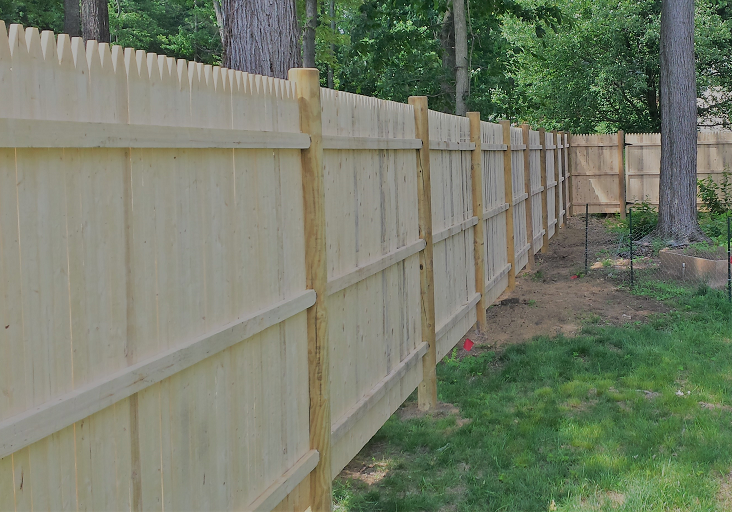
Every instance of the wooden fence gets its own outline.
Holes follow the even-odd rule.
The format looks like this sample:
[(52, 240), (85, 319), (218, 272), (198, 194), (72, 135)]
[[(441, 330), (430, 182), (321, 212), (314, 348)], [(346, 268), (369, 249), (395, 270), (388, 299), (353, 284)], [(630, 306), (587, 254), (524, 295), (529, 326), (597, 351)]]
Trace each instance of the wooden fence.
[[(571, 176), (573, 199), (573, 213), (582, 213), (587, 202), (591, 213), (604, 213), (623, 212), (619, 205), (628, 205), (645, 201), (658, 206), (660, 170), (660, 133), (634, 134), (619, 133), (606, 135), (572, 135), (571, 140)], [(698, 132), (697, 179), (704, 179), (710, 176), (718, 180), (724, 171), (732, 172), (732, 132)]]
[(0, 510), (69, 509), (115, 510), (216, 509), (321, 511), (331, 507), (331, 481), (418, 385), (421, 408), (436, 403), (435, 365), (476, 322), (485, 328), (485, 308), (509, 287), (564, 220), (567, 135), (481, 122), (475, 112), (464, 118), (428, 111), (426, 98), (414, 98), (406, 105), (320, 88), (316, 70), (291, 70), (290, 80), (278, 80), (126, 49), (69, 38), (0, 23), (0, 351)]

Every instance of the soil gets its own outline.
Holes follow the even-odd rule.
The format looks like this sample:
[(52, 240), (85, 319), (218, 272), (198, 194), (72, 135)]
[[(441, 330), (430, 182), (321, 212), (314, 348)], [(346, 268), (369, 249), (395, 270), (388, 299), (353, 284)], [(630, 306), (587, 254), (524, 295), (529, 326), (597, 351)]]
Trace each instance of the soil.
[[(479, 334), (475, 327), (465, 336), (478, 345), (498, 351), (506, 345), (525, 341), (540, 335), (554, 336), (558, 335), (571, 336), (577, 334), (584, 323), (620, 325), (646, 321), (651, 315), (668, 311), (667, 307), (655, 300), (630, 294), (626, 290), (618, 288), (615, 282), (604, 279), (600, 276), (576, 277), (584, 265), (585, 228), (583, 219), (572, 217), (562, 229), (551, 239), (546, 253), (536, 253), (534, 271), (523, 270), (517, 277), (515, 289), (501, 296), (496, 303), (488, 309), (487, 334)], [(590, 237), (605, 238), (600, 219), (591, 218)], [(465, 354), (462, 341), (458, 346), (458, 357)], [(590, 241), (590, 245), (601, 243), (599, 239)]]

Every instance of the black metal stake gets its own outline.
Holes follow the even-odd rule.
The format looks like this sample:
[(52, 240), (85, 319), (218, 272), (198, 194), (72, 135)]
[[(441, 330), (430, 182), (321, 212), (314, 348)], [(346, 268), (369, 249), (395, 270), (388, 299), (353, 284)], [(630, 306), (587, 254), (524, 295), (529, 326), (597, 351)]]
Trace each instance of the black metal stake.
[(732, 254), (730, 254), (729, 231), (729, 215), (727, 215), (727, 300), (732, 303)]
[(585, 275), (589, 274), (588, 273), (588, 239), (589, 217), (589, 204), (586, 204), (585, 225)]
[(630, 208), (628, 213), (629, 229), (630, 254), (629, 258), (630, 260), (630, 287), (633, 288), (634, 284), (634, 278), (633, 255), (633, 243), (632, 220), (632, 208)]

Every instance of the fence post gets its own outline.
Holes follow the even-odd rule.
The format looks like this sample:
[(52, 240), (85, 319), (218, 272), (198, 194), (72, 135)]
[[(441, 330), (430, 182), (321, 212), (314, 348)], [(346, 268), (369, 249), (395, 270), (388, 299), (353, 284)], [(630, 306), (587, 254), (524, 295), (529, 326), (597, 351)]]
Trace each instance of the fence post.
[(478, 330), (485, 333), (487, 324), (486, 313), (487, 305), (485, 301), (485, 227), (483, 219), (484, 212), (483, 199), (482, 141), (480, 114), (476, 112), (468, 112), (467, 116), (470, 121), (470, 140), (476, 145), (471, 154), (472, 198), (473, 215), (477, 217), (478, 221), (475, 227), (474, 234), (475, 285), (476, 291), (482, 295), (476, 306)]
[[(561, 219), (561, 226), (558, 224), (557, 228), (565, 226), (566, 212), (567, 210), (566, 205), (567, 199), (564, 190), (566, 180), (565, 171), (566, 160), (565, 157), (565, 139), (563, 131), (558, 131), (558, 140), (562, 147), (558, 149), (561, 161), (558, 172), (558, 183), (557, 185), (559, 193), (558, 195), (561, 195), (562, 201), (561, 201), (564, 212), (560, 215)], [(558, 206), (558, 210), (561, 212), (562, 208)]]
[(310, 475), (310, 497), (312, 510), (332, 511), (331, 435), (330, 384), (329, 372), (328, 319), (326, 303), (327, 270), (326, 253), (325, 191), (324, 182), (320, 90), (319, 73), (317, 69), (297, 68), (289, 71), (288, 79), (295, 82), (300, 113), (300, 127), (302, 132), (310, 135), (311, 140), (310, 147), (301, 151), (304, 219), (306, 287), (316, 292), (316, 303), (307, 310), (307, 328), (308, 350), (310, 448), (319, 451), (319, 463)]
[(436, 366), (436, 338), (434, 284), (432, 226), (429, 138), (428, 103), (426, 96), (411, 96), (408, 103), (414, 107), (416, 139), (422, 139), (422, 147), (418, 152), (418, 216), (420, 238), (426, 241), (425, 249), (419, 253), (420, 257), (420, 280), (422, 307), (421, 312), (422, 338), (428, 345), (428, 350), (423, 359), (423, 378), (418, 390), (418, 406), (420, 410), (428, 410), (434, 407), (437, 403)]
[(560, 181), (561, 172), (560, 165), (561, 159), (559, 145), (559, 133), (556, 129), (552, 131), (553, 137), (553, 143), (555, 147), (554, 154), (554, 167), (555, 171), (554, 175), (555, 183), (555, 191), (554, 189), (555, 197), (555, 236), (558, 232), (560, 227), (559, 221), (561, 216), (560, 200), (561, 196)]
[(528, 194), (528, 199), (526, 203), (526, 222), (527, 236), (529, 240), (529, 248), (527, 268), (530, 271), (534, 269), (535, 263), (534, 251), (533, 216), (533, 205), (531, 185), (530, 162), (529, 136), (530, 126), (527, 124), (522, 124), (522, 138), (525, 149), (523, 150), (524, 172), (524, 186), (525, 190)]
[(571, 216), (571, 209), (574, 204), (573, 181), (571, 170), (571, 133), (568, 133), (567, 138), (567, 174), (566, 178), (567, 186), (567, 197), (568, 205), (566, 209), (567, 211), (567, 216)]
[(618, 146), (618, 183), (619, 207), (621, 219), (626, 219), (626, 182), (625, 175), (624, 152), (625, 139), (623, 130), (619, 130), (617, 134), (618, 138), (617, 142)]
[(570, 170), (569, 161), (569, 140), (572, 135), (571, 133), (567, 132), (564, 137), (564, 211), (565, 209), (564, 218), (566, 219), (571, 215), (570, 211), (572, 207), (572, 188), (569, 184), (569, 168)]
[(502, 127), (503, 144), (507, 147), (504, 153), (504, 178), (505, 200), (509, 206), (506, 212), (507, 259), (511, 267), (508, 274), (509, 279), (507, 291), (512, 291), (515, 287), (516, 263), (515, 264), (514, 226), (513, 211), (514, 213), (512, 176), (512, 159), (511, 136), (511, 125), (509, 120), (503, 120), (499, 122)]
[(545, 254), (548, 250), (548, 217), (547, 196), (547, 192), (546, 147), (546, 133), (544, 128), (540, 128), (539, 132), (540, 136), (541, 151), (540, 156), (540, 168), (542, 192), (541, 191), (542, 207), (542, 217), (543, 243), (541, 252)]

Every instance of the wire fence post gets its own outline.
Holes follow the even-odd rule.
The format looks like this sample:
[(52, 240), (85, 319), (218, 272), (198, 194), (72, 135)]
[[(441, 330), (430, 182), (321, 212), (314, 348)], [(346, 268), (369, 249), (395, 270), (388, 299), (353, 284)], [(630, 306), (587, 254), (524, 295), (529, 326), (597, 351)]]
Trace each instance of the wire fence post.
[(630, 208), (628, 214), (629, 236), (629, 249), (630, 271), (630, 286), (632, 290), (634, 283), (634, 278), (633, 255), (633, 243), (632, 220), (632, 208)]
[(589, 274), (588, 273), (588, 239), (589, 217), (589, 204), (586, 204), (585, 215), (585, 259), (584, 263), (585, 269), (585, 275)]
[(727, 216), (727, 300), (732, 303), (732, 254), (730, 254), (729, 231), (729, 213)]

